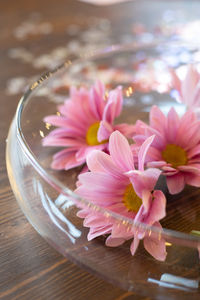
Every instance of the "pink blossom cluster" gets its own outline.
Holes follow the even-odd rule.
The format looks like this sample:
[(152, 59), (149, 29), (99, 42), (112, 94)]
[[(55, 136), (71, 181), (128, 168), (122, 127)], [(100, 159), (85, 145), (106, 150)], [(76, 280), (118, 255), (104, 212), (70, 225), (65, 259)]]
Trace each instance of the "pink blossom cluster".
[[(190, 66), (186, 77), (182, 82), (173, 72), (174, 87), (179, 91), (179, 99), (182, 103), (186, 104), (188, 108), (184, 114), (180, 117), (172, 107), (166, 116), (156, 105), (151, 108), (148, 125), (139, 119), (134, 125), (124, 123), (116, 125), (114, 121), (120, 115), (123, 105), (122, 90), (120, 86), (106, 94), (104, 84), (98, 82), (89, 90), (83, 87), (79, 89), (72, 87), (70, 91), (70, 97), (64, 104), (58, 107), (59, 115), (48, 116), (43, 120), (57, 127), (43, 139), (43, 146), (65, 147), (53, 156), (52, 168), (60, 170), (67, 170), (82, 165), (86, 162), (87, 170), (78, 176), (76, 193), (96, 206), (132, 222), (129, 230), (114, 218), (110, 218), (105, 214), (85, 206), (81, 206), (77, 216), (84, 219), (83, 225), (89, 228), (88, 241), (102, 235), (106, 235), (106, 245), (112, 247), (118, 246), (131, 239), (130, 252), (134, 255), (141, 239), (146, 250), (158, 260), (164, 261), (166, 257), (166, 245), (162, 234), (157, 237), (149, 235), (145, 228), (152, 226), (162, 233), (162, 228), (160, 221), (166, 216), (166, 198), (163, 192), (155, 187), (160, 176), (165, 176), (169, 193), (174, 194), (181, 192), (186, 184), (200, 188), (200, 121), (191, 106), (198, 106), (200, 97), (199, 88), (200, 84), (199, 77), (195, 68)], [(137, 225), (143, 223), (143, 228)]]

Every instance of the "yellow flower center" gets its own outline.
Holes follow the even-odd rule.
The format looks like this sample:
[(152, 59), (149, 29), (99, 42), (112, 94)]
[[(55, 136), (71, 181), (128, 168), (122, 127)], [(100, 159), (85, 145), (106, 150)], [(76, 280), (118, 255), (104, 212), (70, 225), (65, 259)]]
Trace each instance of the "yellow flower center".
[(165, 149), (165, 150), (162, 151), (162, 157), (166, 162), (171, 164), (173, 168), (175, 168), (182, 165), (186, 165), (187, 163), (187, 155), (186, 151), (182, 148), (176, 145), (172, 144), (168, 144)]
[(100, 122), (95, 122), (97, 123), (93, 123), (88, 129), (86, 135), (86, 141), (88, 145), (92, 146), (106, 143), (107, 141), (108, 143), (108, 140), (104, 140), (101, 142), (98, 141), (97, 136), (98, 131), (100, 124)]
[(140, 197), (138, 196), (133, 188), (132, 184), (129, 184), (126, 188), (123, 197), (123, 202), (125, 206), (126, 206), (129, 211), (138, 212), (139, 209), (142, 204), (142, 201)]

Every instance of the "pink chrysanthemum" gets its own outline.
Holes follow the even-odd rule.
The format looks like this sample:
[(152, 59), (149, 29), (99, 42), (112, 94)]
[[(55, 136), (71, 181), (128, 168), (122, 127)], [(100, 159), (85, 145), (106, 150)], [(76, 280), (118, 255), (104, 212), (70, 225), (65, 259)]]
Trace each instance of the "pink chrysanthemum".
[[(141, 147), (138, 156), (139, 165), (136, 171), (132, 152), (127, 140), (122, 134), (117, 131), (111, 134), (109, 142), (109, 147), (110, 155), (98, 150), (93, 151), (87, 158), (87, 164), (90, 172), (79, 175), (78, 188), (74, 191), (82, 197), (99, 206), (108, 210), (142, 223), (161, 227), (159, 220), (165, 216), (165, 212), (166, 200), (164, 194), (158, 190), (153, 190), (161, 171), (153, 168), (144, 170), (144, 163), (146, 154), (153, 138), (151, 136)], [(144, 238), (144, 246), (149, 253), (159, 260), (164, 260), (166, 256), (166, 251), (164, 239), (157, 240), (146, 235), (144, 231), (132, 228), (128, 231), (123, 225), (119, 225), (117, 221), (107, 217), (102, 214), (88, 208), (82, 208), (78, 213), (79, 217), (84, 218), (84, 226), (90, 228), (88, 236), (89, 240), (104, 234), (109, 234), (106, 240), (106, 246), (117, 246), (121, 244), (125, 241), (134, 238), (130, 249), (132, 254), (134, 254), (138, 246), (140, 240)]]
[(135, 129), (135, 134), (133, 138), (136, 142), (133, 146), (133, 150), (140, 146), (147, 138), (153, 134), (155, 135), (154, 141), (153, 141), (146, 157), (146, 161), (149, 167), (157, 167), (161, 169), (166, 177), (168, 189), (171, 194), (175, 194), (181, 192), (186, 184), (198, 187), (200, 187), (200, 122), (193, 111), (188, 111), (180, 118), (172, 107), (166, 117), (157, 106), (153, 106), (150, 113), (150, 124), (148, 125), (139, 120), (136, 122)]
[(51, 131), (43, 140), (43, 145), (46, 146), (66, 147), (53, 156), (52, 168), (57, 169), (69, 169), (83, 164), (86, 160), (86, 155), (95, 149), (102, 150), (107, 150), (108, 146), (108, 140), (110, 135), (114, 130), (118, 130), (127, 136), (131, 136), (132, 128), (133, 126), (126, 124), (113, 125), (114, 119), (120, 115), (122, 108), (123, 101), (121, 87), (118, 87), (114, 90), (110, 91), (109, 95), (105, 98), (105, 92), (104, 85), (98, 81), (89, 91), (83, 87), (78, 90), (73, 86), (70, 90), (70, 99), (60, 106), (58, 108), (60, 116), (56, 115), (48, 116), (43, 120), (52, 125), (59, 127)]
[(172, 77), (172, 85), (178, 92), (178, 101), (184, 104), (189, 108), (193, 109), (200, 106), (200, 75), (197, 71), (195, 67), (193, 65), (189, 65), (187, 69), (186, 77), (182, 80), (179, 79), (179, 78), (173, 70), (171, 71)]

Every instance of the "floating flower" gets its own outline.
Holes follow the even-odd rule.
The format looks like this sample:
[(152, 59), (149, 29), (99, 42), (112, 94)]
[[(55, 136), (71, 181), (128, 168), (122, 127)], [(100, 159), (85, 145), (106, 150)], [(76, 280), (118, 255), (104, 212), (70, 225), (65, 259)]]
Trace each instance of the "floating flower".
[(186, 184), (198, 187), (200, 187), (200, 121), (198, 121), (194, 112), (188, 111), (180, 118), (172, 107), (166, 117), (157, 106), (153, 106), (150, 113), (150, 126), (139, 120), (136, 122), (135, 129), (135, 136), (133, 137), (136, 143), (133, 146), (137, 153), (137, 148), (150, 136), (154, 134), (155, 138), (151, 145), (151, 146), (146, 157), (146, 161), (149, 167), (157, 167), (161, 169), (166, 177), (168, 189), (171, 194), (175, 194), (181, 192)]
[[(146, 154), (153, 139), (152, 137), (145, 141), (141, 147), (138, 156), (138, 170), (135, 169), (134, 161), (132, 152), (127, 140), (118, 130), (110, 135), (109, 148), (110, 155), (101, 151), (96, 150), (89, 154), (87, 158), (87, 164), (90, 172), (79, 175), (79, 180), (75, 192), (92, 203), (108, 210), (119, 214), (123, 217), (127, 217), (135, 222), (141, 222), (147, 225), (153, 225), (161, 229), (160, 221), (165, 215), (166, 200), (162, 191), (154, 190), (155, 185), (161, 172), (160, 170), (153, 168), (144, 170), (144, 163)], [(107, 217), (102, 213), (95, 211), (90, 208), (82, 208), (78, 213), (79, 217), (84, 218), (84, 226), (89, 227), (88, 241), (98, 236), (105, 234), (109, 234), (106, 240), (106, 245), (111, 246), (117, 246), (123, 243), (127, 240), (134, 238), (130, 248), (132, 255), (134, 254), (138, 246), (140, 240), (144, 238), (144, 246), (149, 253), (159, 260), (164, 260), (166, 256), (165, 243), (163, 237), (159, 240), (148, 236), (144, 230), (133, 227), (129, 230), (112, 218)]]
[(193, 65), (189, 65), (187, 69), (187, 72), (185, 78), (181, 81), (174, 70), (171, 71), (172, 79), (172, 85), (178, 92), (178, 101), (184, 104), (189, 108), (193, 109), (197, 107), (200, 107), (200, 75), (197, 71), (195, 67)]
[(58, 127), (50, 132), (43, 140), (43, 145), (46, 146), (66, 147), (53, 156), (52, 168), (57, 169), (63, 169), (67, 170), (74, 167), (81, 165), (86, 162), (86, 156), (95, 149), (108, 151), (108, 140), (111, 133), (117, 129), (127, 136), (131, 136), (133, 126), (126, 124), (113, 125), (114, 119), (120, 115), (122, 108), (123, 101), (121, 87), (118, 87), (110, 92), (106, 98), (104, 86), (99, 80), (89, 91), (83, 87), (78, 90), (73, 86), (70, 90), (70, 99), (68, 100), (62, 105), (58, 107), (59, 115), (48, 116), (43, 120), (50, 124)]

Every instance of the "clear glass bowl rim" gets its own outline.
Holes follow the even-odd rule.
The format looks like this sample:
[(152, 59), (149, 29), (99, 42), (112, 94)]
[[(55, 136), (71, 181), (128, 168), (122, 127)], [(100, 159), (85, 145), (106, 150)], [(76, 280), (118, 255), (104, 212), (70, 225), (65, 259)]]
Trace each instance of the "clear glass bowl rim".
[[(69, 67), (73, 64), (78, 64), (88, 60), (103, 57), (109, 54), (114, 53), (119, 53), (125, 51), (147, 49), (147, 47), (152, 48), (158, 46), (169, 46), (169, 42), (167, 43), (164, 41), (156, 41), (152, 43), (145, 43), (142, 46), (135, 42), (124, 45), (112, 45), (106, 48), (88, 54), (83, 57), (72, 60), (68, 60), (54, 69), (44, 73), (41, 77), (28, 87), (28, 88), (20, 100), (17, 108), (14, 120), (17, 132), (17, 139), (20, 145), (21, 149), (29, 161), (36, 171), (47, 182), (60, 193), (69, 197), (73, 198), (78, 202), (83, 204), (103, 214), (108, 217), (110, 217), (124, 225), (137, 227), (142, 228), (149, 233), (153, 233), (164, 236), (166, 240), (180, 244), (186, 244), (191, 247), (198, 247), (200, 244), (200, 237), (193, 235), (177, 231), (164, 228), (160, 229), (154, 226), (149, 226), (143, 223), (138, 222), (136, 223), (132, 220), (117, 213), (111, 212), (111, 211), (94, 204), (87, 200), (82, 198), (78, 195), (68, 188), (62, 183), (54, 176), (46, 171), (41, 165), (30, 148), (23, 134), (23, 130), (21, 124), (22, 117), (25, 106), (29, 100), (33, 92), (37, 89), (52, 76)], [(180, 42), (171, 42), (170, 46), (176, 45), (183, 46), (185, 43)]]

